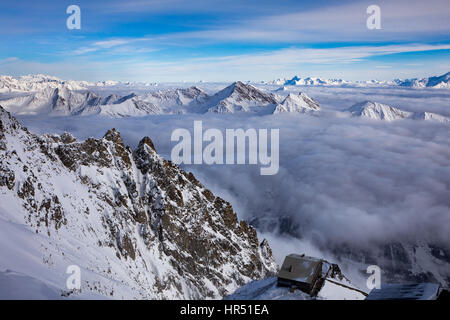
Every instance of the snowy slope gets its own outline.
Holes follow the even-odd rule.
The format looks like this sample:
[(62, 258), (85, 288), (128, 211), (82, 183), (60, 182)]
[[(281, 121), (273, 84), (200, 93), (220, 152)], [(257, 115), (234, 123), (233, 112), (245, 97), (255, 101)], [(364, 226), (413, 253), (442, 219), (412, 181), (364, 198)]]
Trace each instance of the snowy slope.
[(300, 92), (298, 95), (290, 93), (276, 108), (273, 113), (275, 114), (280, 113), (287, 113), (291, 112), (302, 113), (308, 113), (320, 110), (320, 106), (319, 103), (304, 93)]
[(151, 104), (156, 105), (161, 109), (161, 113), (169, 114), (186, 113), (201, 113), (205, 112), (204, 107), (205, 104), (209, 98), (207, 94), (197, 87), (193, 87), (182, 89), (168, 90), (164, 91), (160, 90), (143, 95), (140, 99), (143, 101), (153, 103)]
[(324, 261), (322, 275), (324, 281), (316, 297), (312, 297), (298, 289), (293, 292), (287, 287), (281, 287), (277, 286), (277, 277), (270, 277), (265, 279), (253, 281), (238, 289), (231, 295), (226, 297), (227, 300), (309, 300), (313, 299), (326, 300), (364, 300), (366, 295), (341, 273), (340, 269), (336, 265), (332, 266), (329, 262)]
[(0, 96), (0, 102), (5, 109), (19, 115), (27, 114), (72, 115), (88, 115), (97, 114), (116, 117), (141, 116), (151, 114), (165, 114), (204, 113), (208, 112), (215, 113), (224, 113), (247, 112), (261, 114), (271, 114), (281, 98), (274, 95), (263, 92), (251, 85), (246, 85), (241, 82), (237, 82), (210, 96), (195, 86), (189, 88), (169, 90), (160, 90), (153, 92), (146, 92), (138, 95), (133, 93), (123, 96), (111, 94), (103, 98), (98, 94), (88, 90), (72, 90), (67, 84), (60, 84), (56, 86), (44, 86), (41, 90), (25, 92), (19, 94)]
[(368, 80), (370, 81), (348, 81), (341, 79), (329, 79), (309, 77), (303, 78), (296, 76), (290, 79), (278, 79), (271, 82), (268, 84), (287, 86), (341, 86), (345, 87), (349, 86), (362, 87), (372, 87), (376, 86), (387, 87), (394, 86), (418, 88), (442, 88), (446, 89), (450, 88), (450, 72), (442, 75), (425, 78), (401, 79), (396, 79), (392, 81)]
[(4, 99), (0, 99), (0, 102), (5, 109), (15, 113), (16, 114), (29, 114), (33, 115), (40, 114), (65, 115), (87, 114), (96, 113), (99, 111), (98, 106), (103, 103), (102, 99), (95, 94), (89, 91), (75, 91), (64, 85), (58, 88), (47, 87), (43, 90), (27, 94), (22, 94)]
[(24, 275), (13, 272), (9, 270), (2, 272), (0, 270), (0, 300), (15, 300), (19, 299), (36, 300), (58, 300), (62, 299), (62, 292), (57, 288), (43, 282), (43, 281)]
[(16, 78), (9, 76), (0, 76), (0, 93), (21, 92), (31, 92), (40, 91), (51, 88), (49, 89), (61, 88), (64, 86), (72, 90), (83, 90), (88, 86), (93, 84), (85, 81), (64, 81), (58, 78), (52, 76), (37, 74), (35, 75), (29, 75)]
[(402, 80), (400, 79), (395, 80), (395, 83), (400, 86), (418, 88), (450, 88), (450, 72), (447, 73), (443, 75), (426, 78), (418, 78)]
[(348, 82), (344, 80), (340, 79), (333, 79), (313, 78), (309, 77), (305, 78), (301, 78), (297, 76), (292, 77), (294, 78), (284, 81), (283, 85), (291, 85), (312, 86), (332, 86), (348, 84)]
[(397, 108), (386, 105), (381, 103), (369, 101), (364, 101), (366, 102), (359, 103), (352, 106), (349, 110), (354, 116), (361, 117), (378, 120), (384, 120), (389, 121), (411, 117), (412, 113), (401, 110)]
[(350, 108), (348, 110), (353, 116), (358, 117), (367, 118), (377, 120), (381, 120), (390, 121), (402, 119), (411, 119), (433, 121), (445, 123), (450, 122), (450, 118), (435, 113), (427, 112), (411, 112), (407, 111), (381, 103), (369, 101), (365, 101), (354, 105)]
[(245, 283), (268, 276), (277, 270), (267, 241), (259, 242), (255, 230), (243, 221), (239, 222), (230, 204), (203, 187), (192, 174), (185, 172), (158, 156), (149, 137), (142, 139), (137, 149), (133, 151), (124, 145), (119, 133), (112, 128), (102, 139), (89, 139), (79, 143), (69, 134), (36, 136), (30, 133), (2, 108), (0, 108), (0, 235), (2, 243), (0, 250), (0, 272), (10, 280), (12, 273), (35, 279), (36, 288), (43, 287), (52, 295), (56, 290), (65, 294), (66, 268), (70, 265), (78, 265), (82, 271), (82, 291), (71, 294), (77, 298), (88, 298), (94, 295), (117, 299), (140, 298), (158, 299), (201, 298), (219, 298), (232, 292)]
[[(152, 114), (162, 114), (163, 112), (161, 108), (151, 103), (142, 101), (134, 94), (123, 97), (119, 97), (113, 101), (109, 101), (105, 104), (98, 106), (97, 112), (99, 115), (115, 117), (121, 117), (142, 116)], [(84, 115), (93, 113), (88, 110), (81, 113)]]
[(414, 119), (427, 120), (435, 121), (443, 123), (447, 123), (450, 122), (450, 118), (445, 116), (430, 112), (417, 112), (419, 113), (414, 113), (412, 118)]
[(277, 287), (277, 277), (271, 277), (261, 280), (253, 281), (237, 290), (231, 295), (225, 298), (227, 300), (311, 300), (311, 297), (307, 294), (299, 290), (297, 290), (293, 293), (290, 292), (289, 288), (283, 287)]
[(390, 81), (368, 80), (370, 81), (349, 81), (341, 79), (330, 79), (309, 77), (305, 78), (295, 76), (290, 79), (278, 79), (269, 83), (274, 85), (293, 86), (309, 86), (338, 87), (336, 86), (347, 87), (349, 86), (356, 87), (391, 86), (397, 83)]
[(226, 113), (249, 112), (259, 114), (268, 114), (273, 113), (278, 101), (273, 94), (266, 93), (249, 84), (246, 85), (239, 81), (238, 81), (218, 92), (209, 98), (207, 103), (208, 105), (207, 111), (211, 113)]

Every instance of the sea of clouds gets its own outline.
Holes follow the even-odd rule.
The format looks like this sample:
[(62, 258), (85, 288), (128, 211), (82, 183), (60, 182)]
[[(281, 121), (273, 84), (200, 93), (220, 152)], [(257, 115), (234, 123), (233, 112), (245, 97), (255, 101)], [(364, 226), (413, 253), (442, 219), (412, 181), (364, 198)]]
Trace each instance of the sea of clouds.
[(343, 111), (358, 101), (370, 100), (385, 103), (410, 111), (431, 111), (450, 116), (450, 92), (443, 90), (423, 90), (384, 88), (332, 88), (309, 87), (301, 89), (317, 100), (323, 106), (323, 112), (317, 116), (294, 114), (259, 116), (237, 115), (176, 115), (148, 116), (139, 118), (69, 117), (19, 116), (19, 120), (34, 133), (61, 133), (68, 130), (79, 139), (90, 137), (101, 138), (108, 129), (114, 127), (120, 131), (126, 144), (135, 147), (143, 136), (150, 136), (160, 154), (169, 160), (172, 147), (177, 144), (170, 139), (173, 129), (184, 128), (192, 131), (194, 120), (202, 120), (204, 129), (215, 128), (222, 130), (237, 128), (280, 128), (280, 171), (274, 176), (261, 176), (258, 165), (182, 165), (184, 169), (193, 172), (202, 183), (216, 194), (231, 202), (239, 217), (253, 223), (265, 237), (269, 238), (278, 262), (288, 253), (303, 252), (312, 255), (331, 256), (323, 249), (344, 245), (365, 250), (375, 244), (406, 241), (417, 242), (424, 241), (437, 243), (449, 249), (450, 237), (450, 125), (431, 121), (405, 120), (390, 122), (353, 118)]

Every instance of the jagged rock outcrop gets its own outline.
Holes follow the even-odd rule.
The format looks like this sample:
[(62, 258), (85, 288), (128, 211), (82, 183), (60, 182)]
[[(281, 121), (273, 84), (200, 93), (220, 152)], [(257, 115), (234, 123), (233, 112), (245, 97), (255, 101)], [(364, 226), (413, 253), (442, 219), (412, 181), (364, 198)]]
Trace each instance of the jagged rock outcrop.
[(36, 136), (20, 125), (10, 114), (0, 107), (0, 214), (4, 220), (25, 224), (30, 242), (37, 241), (46, 249), (34, 254), (42, 254), (41, 261), (52, 261), (48, 267), (62, 268), (68, 264), (77, 264), (87, 273), (81, 289), (118, 298), (220, 298), (232, 292), (238, 287), (254, 279), (260, 279), (277, 271), (267, 240), (259, 243), (255, 229), (243, 221), (239, 221), (230, 204), (207, 189), (191, 174), (159, 156), (150, 138), (144, 137), (134, 151), (125, 145), (119, 133), (114, 129), (109, 130), (103, 138), (78, 141), (69, 134)]

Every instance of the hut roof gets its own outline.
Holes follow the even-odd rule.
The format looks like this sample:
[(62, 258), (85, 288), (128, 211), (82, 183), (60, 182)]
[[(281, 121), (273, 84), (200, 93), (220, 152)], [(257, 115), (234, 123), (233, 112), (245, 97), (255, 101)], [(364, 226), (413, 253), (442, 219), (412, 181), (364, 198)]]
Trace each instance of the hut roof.
[(317, 275), (321, 270), (322, 260), (315, 258), (302, 255), (295, 254), (291, 254), (286, 257), (280, 270), (278, 274), (278, 277), (283, 279), (292, 280), (305, 283), (313, 283)]

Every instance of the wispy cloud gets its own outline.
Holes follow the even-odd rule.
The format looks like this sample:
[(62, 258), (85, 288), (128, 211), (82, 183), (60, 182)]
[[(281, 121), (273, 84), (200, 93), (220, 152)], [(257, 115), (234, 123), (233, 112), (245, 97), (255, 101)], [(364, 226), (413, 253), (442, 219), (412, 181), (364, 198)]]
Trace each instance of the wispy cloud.
[(9, 58), (1, 59), (0, 60), (0, 64), (5, 64), (17, 61), (20, 60), (16, 57), (7, 57)]
[[(98, 41), (95, 41), (90, 44), (86, 46), (81, 47), (69, 53), (70, 54), (81, 55), (107, 49), (110, 53), (112, 48), (121, 47), (126, 47), (130, 49), (130, 50), (134, 50), (134, 47), (130, 46), (134, 43), (138, 42), (147, 41), (151, 39), (146, 37), (142, 37), (140, 38), (115, 38)], [(140, 50), (142, 53), (142, 48)], [(150, 48), (145, 48), (148, 49)]]
[(133, 41), (135, 41), (135, 39), (109, 39), (111, 40), (98, 41), (93, 43), (94, 46), (102, 48), (110, 48), (116, 46), (127, 44)]
[(139, 70), (163, 70), (167, 73), (176, 72), (198, 72), (208, 70), (230, 70), (239, 71), (263, 68), (266, 69), (280, 70), (289, 69), (294, 70), (303, 64), (347, 64), (364, 60), (371, 57), (404, 53), (422, 52), (440, 50), (450, 50), (450, 45), (431, 45), (414, 44), (410, 45), (368, 46), (357, 46), (334, 48), (313, 49), (311, 48), (297, 48), (283, 49), (256, 54), (235, 55), (215, 57), (207, 57), (192, 59), (184, 59), (180, 61), (170, 62), (144, 62), (139, 64)]
[[(202, 80), (213, 81), (252, 80), (273, 79), (282, 76), (291, 76), (296, 73), (300, 73), (304, 76), (307, 71), (309, 76), (339, 77), (356, 80), (367, 80), (371, 78), (390, 80), (397, 77), (412, 77), (439, 74), (450, 70), (450, 63), (442, 64), (439, 60), (433, 65), (427, 63), (427, 72), (417, 74), (417, 70), (423, 68), (423, 64), (412, 65), (408, 63), (404, 65), (402, 70), (398, 63), (391, 68), (377, 68), (377, 66), (393, 65), (389, 63), (370, 62), (372, 58), (408, 53), (431, 53), (437, 51), (450, 50), (450, 44), (443, 45), (405, 44), (403, 45), (375, 46), (351, 46), (335, 48), (293, 48), (274, 50), (269, 50), (264, 52), (235, 55), (207, 56), (202, 57), (167, 60), (158, 55), (154, 56), (147, 54), (146, 60), (136, 55), (136, 50), (144, 50), (143, 54), (148, 53), (151, 49), (120, 46), (109, 48), (104, 59), (99, 58), (99, 53), (96, 60), (92, 61), (88, 55), (75, 55), (65, 60), (45, 63), (31, 62), (19, 60), (11, 61), (3, 66), (4, 73), (10, 70), (23, 73), (49, 73), (64, 78), (75, 78), (81, 80), (103, 80), (107, 79), (122, 80), (153, 81), (195, 81)], [(111, 50), (123, 50), (134, 53), (119, 59), (106, 59)], [(358, 69), (353, 68), (354, 64), (358, 64)]]

